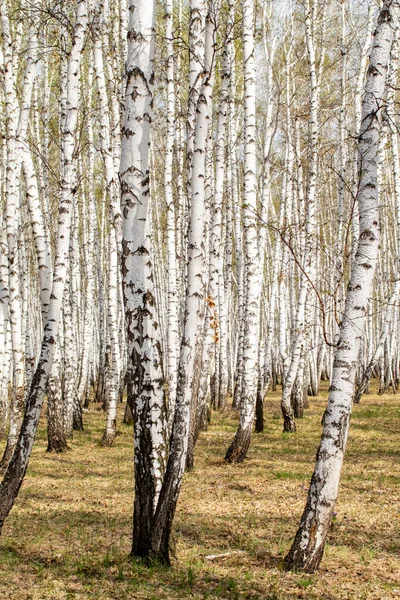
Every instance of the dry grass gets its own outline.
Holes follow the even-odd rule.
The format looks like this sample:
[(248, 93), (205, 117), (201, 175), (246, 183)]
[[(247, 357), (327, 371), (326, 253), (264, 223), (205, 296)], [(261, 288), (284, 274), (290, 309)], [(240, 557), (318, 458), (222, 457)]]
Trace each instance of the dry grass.
[[(270, 394), (266, 403), (266, 432), (254, 436), (248, 459), (241, 465), (225, 465), (221, 458), (236, 428), (235, 416), (228, 412), (213, 416), (213, 424), (198, 442), (195, 471), (186, 474), (175, 523), (174, 537), (176, 558), (172, 570), (156, 566), (147, 567), (129, 559), (132, 511), (132, 436), (130, 427), (122, 425), (114, 447), (108, 450), (99, 446), (104, 416), (97, 411), (86, 415), (85, 432), (76, 434), (69, 454), (51, 455), (45, 453), (45, 426), (43, 422), (25, 482), (0, 539), (0, 598), (4, 600), (130, 599), (232, 599), (287, 600), (302, 598), (319, 600), (354, 599), (382, 600), (400, 598), (400, 533), (399, 402), (396, 396), (367, 396), (355, 408), (337, 511), (320, 573), (309, 575), (282, 572), (281, 563), (294, 535), (305, 502), (308, 483), (312, 471), (326, 395), (313, 400), (295, 435), (282, 434), (278, 397)], [(206, 561), (205, 555), (240, 549), (245, 552), (212, 562)]]

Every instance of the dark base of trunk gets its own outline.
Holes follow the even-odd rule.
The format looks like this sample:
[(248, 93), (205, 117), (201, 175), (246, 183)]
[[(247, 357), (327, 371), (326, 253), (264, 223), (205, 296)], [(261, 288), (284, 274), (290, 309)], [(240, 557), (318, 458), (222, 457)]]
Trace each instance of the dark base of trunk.
[(236, 411), (240, 410), (240, 404), (238, 398), (234, 395), (231, 407), (233, 411), (234, 410)]
[(263, 401), (262, 392), (261, 394), (258, 390), (256, 402), (255, 425), (255, 432), (260, 433), (264, 431), (264, 418), (263, 405)]
[(73, 410), (73, 430), (78, 431), (84, 431), (82, 413), (82, 408), (81, 404), (79, 400), (76, 395)]
[(293, 416), (284, 416), (284, 426), (283, 431), (286, 432), (292, 433), (296, 432), (296, 427), (295, 420)]
[(295, 384), (292, 391), (291, 399), (291, 403), (293, 410), (295, 418), (300, 418), (300, 419), (304, 417), (304, 398), (306, 395), (305, 389), (301, 386)]
[(8, 439), (7, 444), (0, 462), (0, 474), (4, 474), (6, 470), (10, 460), (13, 454), (16, 443), (11, 444)]
[(132, 551), (131, 551), (130, 556), (135, 559), (141, 559), (146, 566), (154, 566), (154, 564), (159, 564), (165, 566), (171, 566), (169, 548), (163, 548), (157, 551), (154, 550), (151, 545), (151, 530), (147, 530), (144, 533), (143, 528), (137, 527), (139, 528), (134, 527)]
[(324, 381), (329, 381), (329, 376), (328, 371), (323, 369), (321, 373), (321, 380)]
[(152, 567), (156, 565), (161, 565), (165, 567), (170, 567), (171, 563), (169, 553), (156, 553), (150, 550), (146, 553), (137, 553), (132, 550), (130, 554), (132, 559), (141, 559), (142, 564), (143, 564), (147, 567)]
[(111, 432), (104, 431), (101, 442), (101, 445), (105, 447), (111, 447), (113, 444), (115, 437), (115, 431)]
[(90, 383), (88, 383), (85, 389), (85, 391), (83, 397), (84, 398), (83, 403), (83, 407), (87, 409), (89, 408), (90, 402), (90, 393), (91, 387)]
[(162, 516), (158, 512), (158, 519), (153, 514), (152, 494), (145, 494), (146, 486), (146, 482), (141, 480), (140, 482), (135, 482), (134, 522), (133, 533), (133, 540), (131, 556), (142, 559), (146, 565), (150, 566), (155, 564), (160, 564), (164, 566), (170, 566), (170, 539), (174, 514), (176, 506), (176, 499), (171, 503), (160, 495), (158, 508), (165, 508), (162, 503), (167, 501), (167, 509), (165, 513), (162, 510)]
[(307, 392), (310, 397), (317, 397), (318, 395), (318, 391), (319, 391), (317, 386), (313, 384), (310, 384), (307, 389)]
[(272, 359), (271, 364), (271, 378), (270, 383), (272, 391), (276, 391), (278, 383), (278, 377), (276, 369), (276, 363), (274, 359)]
[(284, 560), (283, 569), (286, 571), (302, 571), (308, 573), (314, 573), (319, 567), (323, 556), (324, 546), (321, 546), (318, 550), (313, 553), (308, 552), (299, 548), (300, 538), (299, 540), (297, 535), (288, 554)]
[(130, 406), (128, 402), (127, 401), (124, 414), (123, 423), (129, 425), (133, 424), (134, 421), (132, 411)]
[(235, 410), (240, 410), (240, 405), (241, 399), (240, 388), (241, 388), (240, 384), (240, 380), (236, 380), (235, 383), (232, 401), (232, 409)]
[(294, 408), (294, 415), (296, 419), (302, 419), (304, 416), (304, 406), (296, 403), (295, 407)]
[(246, 457), (250, 445), (251, 433), (251, 428), (244, 430), (239, 427), (234, 439), (228, 449), (225, 456), (225, 461), (232, 463), (238, 463), (243, 462)]
[(208, 427), (208, 411), (210, 410), (206, 402), (199, 407), (198, 416), (198, 427), (199, 431), (207, 431)]
[(186, 460), (185, 470), (188, 471), (190, 471), (194, 469), (194, 456), (193, 452), (188, 452)]
[(214, 372), (210, 379), (210, 402), (212, 409), (216, 410), (218, 407), (218, 401), (216, 383), (216, 375)]
[(48, 445), (46, 450), (47, 452), (60, 453), (67, 452), (70, 448), (67, 443), (67, 441), (64, 435), (56, 436), (58, 435), (54, 435), (50, 438), (48, 438)]

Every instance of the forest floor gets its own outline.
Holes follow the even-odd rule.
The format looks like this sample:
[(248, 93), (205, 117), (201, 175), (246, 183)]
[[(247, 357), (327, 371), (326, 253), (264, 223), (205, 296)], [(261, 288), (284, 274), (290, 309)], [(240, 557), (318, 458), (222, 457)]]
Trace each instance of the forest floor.
[[(313, 400), (295, 435), (283, 434), (279, 408), (279, 393), (267, 395), (265, 406), (266, 424), (264, 434), (254, 434), (247, 461), (240, 465), (227, 465), (222, 459), (236, 428), (237, 416), (228, 410), (221, 414), (214, 414), (208, 431), (202, 434), (197, 446), (195, 470), (185, 475), (174, 526), (175, 559), (170, 569), (155, 565), (148, 567), (129, 558), (131, 540), (133, 471), (131, 427), (120, 424), (114, 448), (103, 448), (99, 445), (105, 416), (94, 409), (85, 416), (85, 431), (75, 434), (69, 453), (56, 455), (46, 453), (45, 422), (43, 418), (29, 469), (16, 504), (5, 525), (0, 542), (0, 599), (5, 600), (126, 600), (206, 599), (289, 600), (300, 597), (314, 600), (358, 599), (381, 600), (400, 598), (400, 404), (397, 395), (366, 395), (354, 410), (347, 453), (336, 513), (320, 571), (314, 575), (282, 572), (281, 564), (295, 533), (304, 505), (321, 429), (320, 425), (327, 393)], [(210, 561), (205, 556), (234, 551), (242, 552)]]

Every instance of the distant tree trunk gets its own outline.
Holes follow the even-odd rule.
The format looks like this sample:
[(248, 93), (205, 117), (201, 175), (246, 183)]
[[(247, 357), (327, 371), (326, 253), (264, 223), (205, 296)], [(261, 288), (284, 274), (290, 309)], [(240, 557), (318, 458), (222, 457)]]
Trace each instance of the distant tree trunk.
[[(185, 451), (186, 468), (191, 469), (194, 465), (194, 449), (199, 433), (199, 396), (204, 339), (204, 330), (206, 275), (206, 254), (205, 233), (208, 226), (206, 204), (207, 199), (206, 186), (211, 172), (207, 170), (206, 156), (209, 146), (209, 126), (212, 114), (212, 99), (213, 73), (211, 68), (213, 47), (213, 23), (207, 11), (206, 3), (202, 0), (192, 0), (192, 16), (202, 21), (203, 38), (197, 42), (197, 48), (205, 56), (201, 73), (201, 86), (198, 94), (191, 169), (189, 223), (188, 237), (186, 241), (188, 262), (184, 320), (178, 371), (177, 406), (177, 421), (173, 426), (175, 473), (169, 472), (167, 476), (178, 477), (176, 484), (179, 490), (183, 473), (180, 473), (179, 456), (181, 452)], [(175, 437), (183, 433), (187, 438), (187, 447), (183, 448), (180, 443), (175, 443)], [(194, 33), (191, 19), (189, 37), (199, 35), (198, 24)], [(163, 543), (163, 552), (168, 552), (168, 546)], [(168, 502), (174, 502), (170, 497), (165, 503), (164, 509)], [(188, 430), (185, 420), (189, 417)], [(199, 49), (202, 43), (203, 51)]]
[(189, 220), (187, 289), (185, 303), (185, 314), (178, 372), (176, 405), (170, 445), (170, 453), (155, 515), (152, 537), (152, 552), (164, 563), (170, 563), (170, 534), (187, 458), (191, 412), (197, 405), (197, 398), (192, 399), (198, 390), (201, 367), (202, 338), (204, 329), (205, 289), (203, 278), (205, 263), (204, 233), (205, 221), (205, 157), (212, 102), (212, 62), (214, 47), (215, 24), (210, 11), (206, 16), (205, 37), (205, 60), (202, 84), (199, 95), (194, 143), (191, 189), (191, 200)]
[(100, 148), (104, 163), (107, 194), (109, 201), (108, 245), (109, 255), (108, 294), (108, 304), (107, 323), (110, 337), (111, 355), (111, 362), (108, 374), (107, 396), (107, 417), (105, 430), (102, 439), (102, 446), (111, 446), (114, 440), (116, 428), (117, 409), (121, 367), (121, 352), (119, 340), (118, 321), (118, 305), (119, 279), (118, 274), (119, 262), (118, 257), (121, 234), (121, 217), (119, 196), (120, 196), (118, 177), (114, 162), (112, 137), (111, 136), (111, 122), (103, 60), (103, 50), (101, 37), (104, 33), (103, 20), (103, 15), (99, 14), (99, 23), (96, 18), (93, 30), (94, 37), (93, 54), (94, 71), (96, 80), (101, 117), (99, 134)]
[(56, 348), (52, 367), (48, 383), (47, 394), (48, 442), (47, 451), (58, 453), (66, 451), (68, 448), (64, 428), (64, 408), (62, 392), (62, 384), (60, 379), (61, 365), (61, 355), (59, 346), (59, 342), (56, 342)]
[[(360, 61), (355, 88), (354, 109), (355, 107), (355, 130), (353, 134), (356, 139), (359, 136), (362, 123), (362, 98), (363, 88), (368, 60), (368, 53), (372, 42), (372, 38), (374, 19), (374, 5), (370, 3), (368, 11), (368, 19), (365, 40), (361, 52)], [(359, 209), (357, 201), (354, 201), (351, 217), (352, 233), (351, 260), (353, 262), (357, 247), (359, 236)], [(359, 154), (359, 150), (356, 146), (353, 159), (353, 184), (352, 188), (353, 198), (356, 198), (358, 184)]]
[[(77, 377), (76, 360), (77, 348), (74, 323), (74, 313), (71, 300), (72, 293), (71, 286), (71, 268), (69, 272), (64, 290), (62, 319), (63, 323), (63, 347), (64, 351), (62, 372), (57, 375), (53, 373), (55, 366), (53, 366), (52, 373), (54, 385), (58, 381), (62, 387), (62, 394), (60, 402), (62, 403), (61, 409), (63, 413), (63, 428), (65, 439), (64, 443), (66, 449), (67, 445), (66, 438), (72, 438), (73, 432), (73, 423), (74, 401), (76, 394), (76, 389), (75, 384)], [(61, 437), (57, 435), (57, 446), (59, 447)], [(61, 368), (61, 362), (57, 365)], [(52, 426), (49, 422), (49, 430)], [(55, 449), (58, 452), (62, 451)]]
[[(275, 52), (275, 38), (271, 35), (270, 45), (267, 41), (269, 36), (265, 30), (267, 19), (271, 16), (266, 14), (266, 4), (263, 17), (264, 39), (264, 51), (267, 64), (267, 108), (263, 155), (263, 172), (261, 184), (261, 210), (258, 237), (258, 247), (261, 281), (264, 279), (265, 257), (268, 236), (267, 223), (271, 199), (270, 182), (271, 177), (270, 166), (270, 156), (273, 138), (275, 133), (273, 113), (273, 64)], [(271, 335), (273, 330), (276, 290), (276, 286), (272, 286), (271, 293), (268, 299), (270, 316), (269, 322), (265, 323), (261, 318), (263, 311), (260, 311), (260, 330), (258, 354), (258, 375), (256, 409), (255, 432), (262, 432), (264, 428), (264, 397), (268, 389), (270, 374)], [(273, 275), (277, 274), (278, 259), (275, 261)], [(266, 340), (264, 340), (264, 329), (266, 329)]]
[(0, 438), (1, 440), (5, 432), (8, 418), (9, 404), (8, 392), (9, 370), (9, 363), (8, 322), (8, 271), (7, 248), (7, 238), (5, 224), (1, 222), (0, 239)]
[(390, 325), (392, 325), (393, 321), (394, 304), (397, 302), (399, 294), (399, 285), (397, 282), (396, 288), (388, 303), (383, 327), (379, 341), (375, 351), (371, 359), (367, 365), (356, 388), (353, 403), (359, 403), (363, 394), (365, 393), (368, 387), (373, 370), (379, 362), (384, 352), (384, 348), (389, 332)]
[(78, 0), (77, 4), (72, 47), (68, 62), (68, 95), (69, 103), (64, 134), (64, 159), (66, 164), (59, 206), (59, 225), (54, 264), (54, 274), (47, 321), (45, 326), (40, 356), (28, 397), (24, 417), (15, 449), (0, 486), (0, 530), (14, 503), (26, 472), (32, 450), (49, 377), (51, 370), (58, 336), (64, 288), (67, 275), (70, 231), (71, 225), (71, 200), (74, 196), (75, 177), (73, 156), (75, 148), (75, 137), (79, 92), (79, 68), (88, 20), (86, 2), (82, 0)]
[(315, 25), (312, 18), (313, 14), (310, 0), (307, 0), (305, 8), (306, 12), (305, 19), (306, 41), (308, 54), (310, 77), (310, 95), (309, 146), (310, 154), (306, 210), (307, 214), (303, 249), (301, 280), (300, 290), (298, 299), (290, 359), (290, 363), (283, 384), (281, 404), (285, 432), (296, 432), (295, 417), (291, 401), (292, 395), (292, 389), (297, 379), (299, 380), (296, 385), (296, 403), (304, 405), (304, 398), (300, 400), (300, 395), (304, 395), (306, 389), (301, 378), (305, 371), (305, 366), (299, 364), (306, 359), (309, 344), (307, 332), (311, 319), (310, 293), (311, 289), (309, 279), (313, 280), (315, 273), (315, 241), (316, 231), (315, 202), (317, 178), (318, 156), (318, 119), (319, 97), (319, 84), (316, 71), (315, 42), (313, 29)]
[(245, 117), (244, 204), (243, 214), (244, 226), (245, 286), (246, 290), (245, 311), (243, 324), (244, 328), (243, 351), (243, 368), (242, 383), (239, 400), (240, 408), (240, 421), (238, 429), (234, 438), (226, 453), (225, 459), (230, 462), (242, 462), (246, 456), (249, 446), (254, 419), (257, 389), (259, 322), (261, 287), (261, 275), (260, 271), (257, 241), (256, 154), (255, 99), (255, 79), (256, 75), (254, 55), (254, 0), (243, 0), (243, 28), (242, 32), (243, 44), (244, 88), (245, 101), (244, 112)]
[(176, 120), (175, 105), (174, 66), (173, 25), (173, 0), (167, 0), (165, 11), (165, 28), (167, 57), (166, 74), (167, 96), (167, 107), (166, 116), (167, 120), (165, 164), (164, 173), (164, 181), (165, 197), (167, 208), (167, 260), (168, 292), (168, 311), (167, 360), (168, 384), (168, 419), (170, 426), (172, 425), (176, 396), (176, 389), (179, 345), (179, 321), (178, 316), (179, 300), (177, 284), (177, 259), (176, 254), (177, 240), (176, 221), (176, 214), (173, 190), (174, 168), (173, 170), (175, 124)]
[(227, 339), (227, 320), (224, 281), (224, 251), (223, 221), (223, 200), (226, 168), (225, 163), (225, 155), (227, 124), (227, 116), (229, 103), (231, 68), (232, 59), (231, 55), (234, 15), (234, 5), (232, 0), (228, 0), (226, 34), (222, 56), (221, 89), (218, 110), (215, 150), (215, 190), (211, 204), (210, 243), (209, 301), (215, 305), (214, 334), (214, 344), (216, 373), (214, 405), (219, 409), (226, 404), (228, 384)]
[(25, 354), (23, 334), (23, 312), (21, 281), (21, 263), (19, 234), (21, 226), (20, 205), (20, 181), (21, 159), (17, 141), (18, 113), (18, 104), (16, 92), (16, 75), (14, 71), (13, 58), (15, 51), (13, 47), (7, 6), (7, 2), (1, 2), (0, 7), (0, 14), (4, 57), (3, 82), (6, 116), (6, 142), (7, 154), (5, 190), (6, 202), (5, 212), (7, 236), (7, 248), (9, 279), (8, 291), (9, 295), (9, 307), (8, 316), (11, 327), (11, 340), (13, 375), (11, 392), (10, 423), (6, 447), (0, 463), (1, 471), (6, 468), (16, 446), (24, 412), (25, 394)]
[(294, 542), (284, 562), (285, 570), (299, 569), (314, 573), (321, 561), (340, 482), (340, 476), (348, 435), (359, 353), (366, 320), (366, 313), (371, 292), (379, 252), (379, 204), (377, 190), (377, 158), (386, 78), (388, 69), (393, 29), (397, 28), (400, 5), (392, 0), (386, 0), (378, 18), (363, 99), (361, 128), (359, 140), (360, 174), (357, 198), (360, 220), (360, 233), (358, 246), (352, 269), (338, 343), (335, 354), (328, 404), (323, 421), (323, 431), (315, 468), (308, 494), (308, 498)]

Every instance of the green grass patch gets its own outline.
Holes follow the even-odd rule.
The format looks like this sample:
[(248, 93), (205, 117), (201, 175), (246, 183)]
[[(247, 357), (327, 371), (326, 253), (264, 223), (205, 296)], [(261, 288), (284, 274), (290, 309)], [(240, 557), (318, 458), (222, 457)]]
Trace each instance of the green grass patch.
[[(105, 416), (97, 409), (85, 414), (85, 431), (76, 433), (70, 444), (71, 451), (63, 455), (46, 454), (46, 427), (42, 419), (30, 466), (16, 504), (6, 522), (0, 542), (0, 598), (7, 600), (81, 600), (291, 600), (302, 598), (309, 600), (390, 599), (400, 598), (400, 537), (398, 525), (400, 506), (399, 427), (400, 408), (397, 396), (366, 395), (354, 410), (336, 513), (320, 571), (314, 575), (282, 572), (282, 561), (291, 544), (303, 510), (321, 432), (321, 419), (326, 403), (326, 389), (319, 398), (312, 399), (303, 419), (298, 421), (296, 435), (283, 434), (279, 406), (279, 391), (268, 395), (265, 404), (265, 432), (254, 435), (246, 461), (240, 465), (226, 465), (222, 459), (237, 427), (238, 415), (228, 409), (220, 413), (214, 412), (209, 430), (201, 434), (196, 449), (195, 470), (185, 475), (176, 515), (173, 536), (174, 556), (172, 568), (131, 558), (133, 487), (132, 428), (122, 424), (123, 406), (119, 414), (119, 434), (112, 449), (99, 447)], [(211, 554), (228, 554), (211, 562), (205, 558)]]

